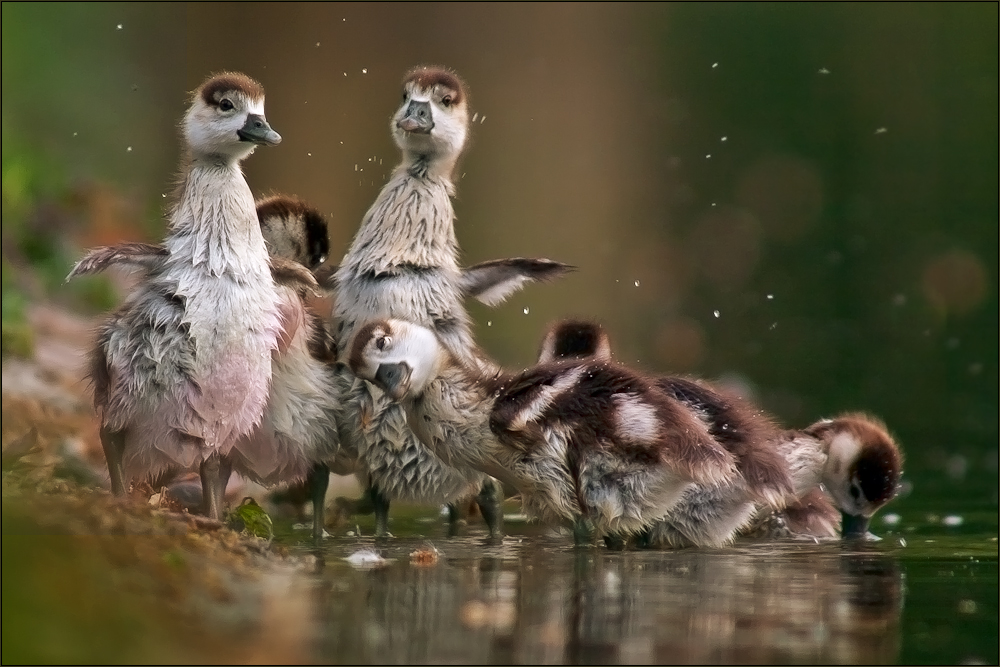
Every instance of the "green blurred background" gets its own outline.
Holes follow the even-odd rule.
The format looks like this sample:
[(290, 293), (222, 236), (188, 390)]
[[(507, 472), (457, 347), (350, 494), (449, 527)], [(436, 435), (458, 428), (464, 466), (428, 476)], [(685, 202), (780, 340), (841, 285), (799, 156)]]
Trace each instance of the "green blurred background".
[(468, 82), (477, 123), (458, 178), (457, 229), (465, 264), (508, 255), (545, 256), (576, 265), (580, 270), (552, 285), (530, 287), (497, 310), (471, 305), (483, 347), (511, 367), (532, 362), (545, 322), (571, 314), (598, 318), (610, 330), (620, 360), (647, 368), (713, 377), (741, 385), (792, 427), (853, 408), (882, 415), (905, 447), (910, 496), (948, 505), (997, 506), (998, 421), (998, 4), (312, 4), (4, 3), (2, 7), (2, 109), (4, 354), (26, 354), (31, 342), (20, 323), (27, 300), (54, 300), (86, 314), (106, 309), (120, 297), (107, 282), (61, 283), (82, 248), (123, 239), (157, 241), (163, 236), (163, 206), (179, 160), (177, 128), (189, 92), (212, 72), (231, 68), (249, 73), (267, 88), (267, 117), (285, 141), (248, 159), (247, 177), (256, 194), (293, 193), (318, 206), (330, 220), (331, 262), (338, 261), (398, 156), (387, 131), (404, 71), (419, 63), (453, 66)]

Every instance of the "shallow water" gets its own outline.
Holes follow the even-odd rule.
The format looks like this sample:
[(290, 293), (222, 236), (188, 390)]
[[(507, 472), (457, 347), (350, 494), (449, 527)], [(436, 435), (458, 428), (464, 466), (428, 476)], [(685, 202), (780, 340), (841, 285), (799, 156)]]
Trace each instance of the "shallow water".
[[(446, 537), (443, 523), (431, 515), (395, 516), (395, 538), (377, 543), (371, 537), (332, 536), (317, 553), (302, 544), (292, 550), (318, 554), (315, 577), (315, 661), (323, 663), (565, 663), (588, 664), (661, 663), (988, 663), (997, 661), (997, 533), (982, 533), (973, 520), (964, 532), (933, 532), (933, 526), (899, 525), (881, 541), (856, 545), (786, 541), (741, 543), (729, 549), (613, 552), (597, 546), (573, 547), (571, 537), (541, 527), (508, 521), (508, 538), (495, 545), (474, 522), (461, 537)], [(361, 533), (370, 531), (371, 523), (361, 523)], [(385, 560), (372, 564), (373, 553)]]

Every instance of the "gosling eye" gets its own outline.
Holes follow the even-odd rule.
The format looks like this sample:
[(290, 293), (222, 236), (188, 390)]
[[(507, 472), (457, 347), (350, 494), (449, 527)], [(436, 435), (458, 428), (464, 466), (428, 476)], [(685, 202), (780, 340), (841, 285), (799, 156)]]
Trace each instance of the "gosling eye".
[(857, 500), (861, 497), (861, 492), (859, 488), (855, 483), (850, 486), (850, 493), (853, 499)]
[(404, 90), (402, 94), (402, 102), (405, 103), (409, 100), (409, 96), (408, 92)]
[(447, 95), (442, 98), (441, 102), (443, 106), (447, 108), (451, 106), (453, 99), (450, 95)]
[(375, 343), (378, 350), (384, 351), (387, 346), (391, 343), (391, 337), (387, 336), (381, 336), (376, 339)]
[(234, 104), (228, 99), (225, 98), (220, 101), (218, 106), (220, 110), (226, 112), (234, 110)]

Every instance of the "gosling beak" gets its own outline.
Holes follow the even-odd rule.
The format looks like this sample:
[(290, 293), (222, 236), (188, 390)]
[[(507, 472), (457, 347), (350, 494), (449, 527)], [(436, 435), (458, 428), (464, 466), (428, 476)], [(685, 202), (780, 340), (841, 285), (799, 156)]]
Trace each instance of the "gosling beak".
[(281, 136), (270, 127), (263, 115), (253, 114), (249, 114), (245, 124), (237, 133), (241, 140), (260, 144), (275, 145), (281, 142)]
[(429, 101), (411, 101), (408, 106), (404, 118), (397, 122), (397, 126), (404, 131), (423, 134), (429, 134), (434, 127)]
[(842, 529), (841, 531), (843, 539), (862, 539), (867, 536), (870, 522), (870, 517), (866, 517), (858, 515), (851, 515), (841, 511), (842, 519)]
[(397, 401), (401, 400), (405, 395), (409, 387), (412, 370), (409, 365), (404, 362), (390, 363), (381, 364), (377, 370), (375, 376), (375, 382), (392, 400)]

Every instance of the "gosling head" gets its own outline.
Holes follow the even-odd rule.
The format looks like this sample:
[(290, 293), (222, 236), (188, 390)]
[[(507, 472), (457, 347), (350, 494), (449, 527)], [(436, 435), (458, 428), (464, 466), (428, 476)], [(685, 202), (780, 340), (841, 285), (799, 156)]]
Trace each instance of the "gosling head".
[(466, 88), (461, 79), (454, 73), (444, 68), (420, 66), (412, 70), (404, 77), (402, 103), (391, 119), (391, 129), (394, 141), (409, 159), (419, 158), (442, 163), (446, 166), (448, 175), (463, 148), (468, 134), (469, 119)]
[(601, 325), (593, 321), (568, 319), (555, 322), (549, 325), (541, 346), (538, 358), (539, 363), (568, 359), (582, 358), (611, 359), (611, 351), (609, 338)]
[(283, 195), (275, 195), (257, 202), (257, 213), (260, 226), (270, 255), (297, 262), (313, 271), (326, 262), (329, 251), (329, 235), (326, 221), (320, 213), (296, 198)]
[(229, 161), (239, 161), (250, 155), (257, 145), (277, 145), (282, 139), (267, 123), (264, 113), (264, 90), (258, 82), (241, 73), (225, 72), (211, 77), (195, 91), (183, 126), (185, 139), (195, 157), (214, 157)]
[(848, 413), (831, 420), (823, 420), (806, 429), (806, 433), (824, 442), (828, 448), (827, 460), (822, 477), (823, 482), (842, 514), (842, 537), (862, 537), (867, 534), (871, 517), (897, 494), (902, 468), (902, 453), (882, 422), (874, 417), (858, 413)]
[(370, 381), (396, 401), (409, 397), (420, 395), (437, 375), (442, 363), (443, 349), (432, 331), (422, 326), (399, 320), (373, 320), (362, 326), (357, 332), (349, 347), (349, 367), (357, 377)]

